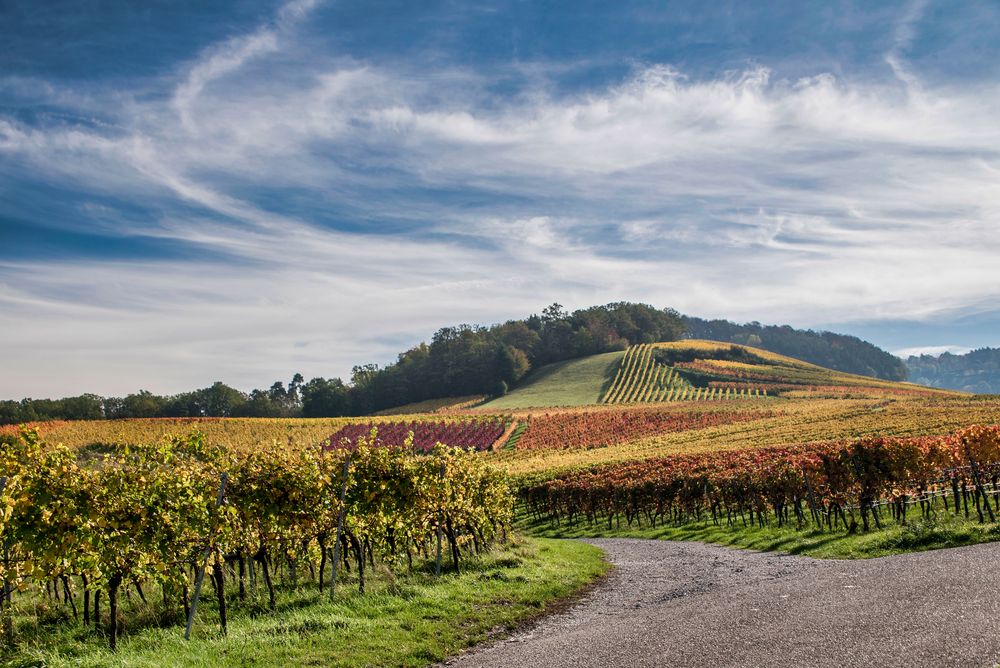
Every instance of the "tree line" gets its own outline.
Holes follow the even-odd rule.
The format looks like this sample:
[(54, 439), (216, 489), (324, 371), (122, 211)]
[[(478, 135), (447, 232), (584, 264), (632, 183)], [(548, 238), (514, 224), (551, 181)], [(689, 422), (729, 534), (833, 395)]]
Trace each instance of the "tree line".
[(926, 355), (910, 356), (906, 361), (910, 376), (914, 382), (936, 387), (986, 394), (1000, 393), (1000, 348), (982, 348), (958, 355), (946, 352), (938, 356)]
[(77, 420), (170, 417), (294, 417), (302, 414), (303, 376), (296, 374), (287, 386), (278, 380), (267, 390), (256, 389), (247, 394), (219, 381), (208, 387), (174, 395), (157, 395), (145, 390), (122, 397), (104, 397), (89, 393), (74, 397), (55, 399), (25, 399), (0, 401), (0, 424), (15, 424), (58, 419)]
[(687, 338), (707, 339), (756, 347), (838, 371), (895, 381), (907, 380), (907, 367), (901, 359), (857, 337), (825, 331), (801, 330), (787, 326), (762, 325), (758, 322), (739, 324), (725, 320), (707, 320), (694, 317), (683, 317)]
[(366, 415), (388, 408), (436, 398), (473, 395), (501, 395), (517, 385), (531, 370), (553, 362), (625, 349), (630, 345), (676, 340), (683, 337), (712, 339), (755, 346), (837, 370), (893, 380), (906, 379), (906, 368), (899, 359), (856, 337), (750, 323), (742, 325), (722, 320), (709, 321), (682, 316), (675, 311), (637, 303), (617, 302), (569, 312), (556, 303), (529, 317), (488, 326), (463, 324), (439, 329), (431, 339), (399, 354), (396, 361), (387, 365), (368, 364), (355, 366), (349, 379), (317, 377), (307, 381), (297, 372), (288, 383), (276, 381), (268, 388), (245, 393), (221, 382), (199, 389), (165, 397), (144, 390), (124, 397), (103, 397), (93, 394), (57, 399), (30, 399), (0, 401), (0, 425), (58, 419), (109, 419), (165, 417), (325, 417)]

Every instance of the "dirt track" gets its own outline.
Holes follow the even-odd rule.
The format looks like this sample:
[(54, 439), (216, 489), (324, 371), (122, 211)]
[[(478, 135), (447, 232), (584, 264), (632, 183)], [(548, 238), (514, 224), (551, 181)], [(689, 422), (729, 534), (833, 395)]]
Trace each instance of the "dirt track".
[(537, 666), (625, 666), (744, 667), (995, 666), (1000, 658), (1000, 543), (859, 561), (833, 561), (741, 551), (696, 543), (624, 539), (597, 539), (587, 541), (602, 548), (616, 568), (607, 581), (565, 612), (546, 618), (523, 633), (449, 661), (446, 665), (530, 668)]

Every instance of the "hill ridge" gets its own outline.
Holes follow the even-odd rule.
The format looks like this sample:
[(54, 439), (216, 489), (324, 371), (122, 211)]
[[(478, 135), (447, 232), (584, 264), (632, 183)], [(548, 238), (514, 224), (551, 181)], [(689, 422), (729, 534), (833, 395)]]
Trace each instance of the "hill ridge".
[[(495, 410), (607, 404), (622, 405), (668, 403), (680, 401), (710, 401), (759, 399), (801, 394), (839, 396), (882, 393), (934, 395), (954, 395), (954, 392), (897, 381), (891, 381), (838, 371), (753, 346), (701, 339), (683, 339), (678, 341), (645, 343), (631, 346), (624, 351), (566, 361), (536, 369), (506, 395), (486, 402), (477, 408)], [(572, 387), (560, 387), (567, 377), (573, 377)], [(611, 367), (606, 366), (609, 360), (616, 363)], [(605, 388), (598, 395), (597, 387)]]

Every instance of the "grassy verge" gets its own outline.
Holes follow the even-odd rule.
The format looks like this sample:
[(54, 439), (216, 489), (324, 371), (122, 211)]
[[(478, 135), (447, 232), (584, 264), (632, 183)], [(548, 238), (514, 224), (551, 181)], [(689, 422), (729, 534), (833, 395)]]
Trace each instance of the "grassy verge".
[(159, 628), (147, 622), (154, 614), (135, 599), (124, 604), (126, 620), (147, 620), (120, 640), (117, 655), (108, 652), (105, 637), (72, 621), (52, 622), (61, 615), (61, 605), (45, 601), (41, 596), (18, 616), (19, 645), (0, 660), (3, 666), (237, 666), (420, 666), (439, 661), (471, 645), (489, 639), (543, 612), (547, 606), (580, 590), (608, 569), (599, 549), (578, 542), (528, 538), (469, 562), (460, 575), (450, 574), (435, 579), (427, 563), (412, 572), (394, 575), (382, 568), (368, 583), (369, 594), (358, 595), (348, 574), (341, 579), (334, 602), (311, 586), (280, 590), (278, 610), (270, 613), (259, 593), (245, 603), (230, 602), (229, 633), (223, 638), (215, 624), (217, 612), (211, 595), (204, 596), (192, 641), (183, 641), (183, 627), (171, 622)]
[(768, 551), (776, 551), (819, 558), (857, 559), (967, 545), (1000, 540), (1000, 523), (984, 523), (941, 513), (934, 520), (912, 520), (905, 526), (891, 525), (881, 530), (851, 534), (842, 529), (829, 531), (798, 530), (793, 527), (738, 527), (716, 526), (710, 523), (694, 523), (681, 526), (633, 527), (622, 526), (609, 529), (606, 521), (588, 527), (584, 521), (573, 527), (555, 527), (549, 523), (533, 522), (523, 516), (518, 522), (520, 530), (531, 535), (558, 538), (605, 537), (625, 537), (670, 540), (698, 541), (732, 547)]

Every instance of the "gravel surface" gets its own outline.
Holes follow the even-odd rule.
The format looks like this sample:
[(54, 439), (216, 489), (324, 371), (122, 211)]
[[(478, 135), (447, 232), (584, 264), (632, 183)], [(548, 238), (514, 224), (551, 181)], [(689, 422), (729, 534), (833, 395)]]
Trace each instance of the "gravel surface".
[(746, 667), (997, 666), (1000, 654), (1000, 545), (990, 544), (858, 561), (821, 560), (770, 553), (750, 552), (697, 543), (630, 539), (596, 539), (586, 541), (602, 548), (615, 568), (605, 583), (568, 610), (546, 618), (513, 637), (448, 661), (446, 665), (530, 668), (537, 666), (623, 666)]

